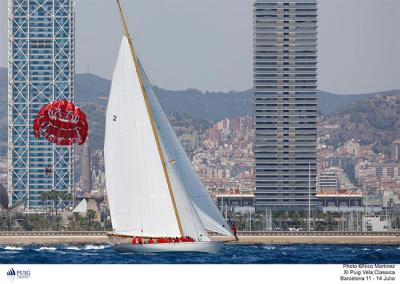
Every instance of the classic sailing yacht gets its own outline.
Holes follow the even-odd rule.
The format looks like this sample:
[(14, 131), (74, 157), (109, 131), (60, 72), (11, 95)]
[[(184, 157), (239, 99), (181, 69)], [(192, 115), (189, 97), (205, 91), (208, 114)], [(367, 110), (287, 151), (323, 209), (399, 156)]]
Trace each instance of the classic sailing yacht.
[(122, 252), (168, 252), (193, 251), (215, 253), (222, 249), (223, 243), (211, 241), (207, 232), (211, 231), (234, 238), (228, 226), (203, 185), (175, 134), (153, 91), (142, 65), (136, 55), (119, 0), (117, 2), (125, 32), (114, 71), (106, 115), (105, 156), (106, 183), (113, 230), (108, 236), (115, 250)]

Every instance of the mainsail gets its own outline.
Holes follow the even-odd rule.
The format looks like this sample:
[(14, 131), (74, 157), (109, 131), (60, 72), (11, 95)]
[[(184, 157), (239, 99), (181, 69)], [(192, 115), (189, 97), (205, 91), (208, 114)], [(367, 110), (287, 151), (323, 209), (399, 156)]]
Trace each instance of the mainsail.
[(105, 155), (106, 182), (113, 228), (117, 233), (122, 234), (140, 236), (179, 236), (180, 232), (169, 193), (167, 181), (163, 171), (162, 165), (155, 140), (149, 116), (128, 41), (125, 36), (122, 41), (116, 66), (114, 72), (106, 116)]

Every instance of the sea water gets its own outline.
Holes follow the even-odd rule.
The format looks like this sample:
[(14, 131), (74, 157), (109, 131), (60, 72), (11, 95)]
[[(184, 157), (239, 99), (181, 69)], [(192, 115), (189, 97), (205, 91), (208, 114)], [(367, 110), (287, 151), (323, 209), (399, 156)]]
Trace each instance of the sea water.
[(400, 263), (400, 246), (374, 245), (369, 246), (365, 245), (225, 245), (224, 249), (218, 254), (190, 253), (160, 253), (142, 254), (116, 253), (109, 245), (89, 245), (77, 246), (66, 245), (64, 246), (0, 246), (0, 264), (125, 264), (129, 263), (134, 264), (217, 264), (221, 263), (228, 264), (294, 264), (298, 263), (309, 264), (361, 263), (372, 263), (377, 264)]

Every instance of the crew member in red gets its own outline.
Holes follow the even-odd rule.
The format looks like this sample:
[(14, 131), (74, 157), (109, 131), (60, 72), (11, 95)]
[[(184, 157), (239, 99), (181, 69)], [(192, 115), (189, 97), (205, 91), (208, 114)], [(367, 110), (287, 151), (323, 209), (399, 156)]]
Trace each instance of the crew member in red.
[(147, 242), (150, 244), (154, 244), (154, 240), (152, 238)]
[(237, 242), (238, 239), (237, 234), (237, 229), (235, 225), (234, 224), (231, 226), (231, 230)]
[(134, 237), (132, 240), (132, 244), (141, 244), (142, 243), (142, 239), (138, 237)]

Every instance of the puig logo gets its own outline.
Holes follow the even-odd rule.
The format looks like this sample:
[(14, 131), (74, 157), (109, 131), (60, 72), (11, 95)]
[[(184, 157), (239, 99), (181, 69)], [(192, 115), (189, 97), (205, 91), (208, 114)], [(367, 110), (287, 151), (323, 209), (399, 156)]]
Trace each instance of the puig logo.
[(30, 270), (14, 270), (13, 268), (9, 268), (11, 269), (7, 271), (7, 276), (10, 280), (14, 280), (16, 278), (22, 279), (26, 279), (30, 277)]
[(8, 276), (15, 276), (16, 274), (14, 269), (12, 267), (7, 273)]
[(7, 276), (10, 280), (14, 280), (16, 276), (16, 273), (14, 269), (12, 268), (8, 271), (7, 272)]

